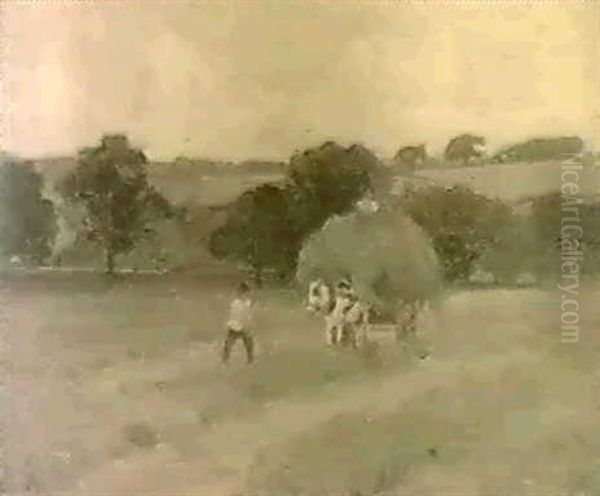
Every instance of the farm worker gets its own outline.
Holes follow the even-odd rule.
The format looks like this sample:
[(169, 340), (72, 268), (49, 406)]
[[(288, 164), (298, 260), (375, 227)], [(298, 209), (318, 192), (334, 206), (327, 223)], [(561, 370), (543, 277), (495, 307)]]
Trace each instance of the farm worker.
[(248, 363), (252, 363), (254, 356), (254, 340), (252, 332), (253, 314), (253, 303), (250, 294), (250, 288), (247, 283), (243, 282), (237, 288), (236, 295), (230, 305), (229, 314), (229, 318), (227, 322), (227, 333), (224, 344), (222, 359), (224, 362), (228, 361), (234, 343), (240, 338), (243, 342), (245, 347)]
[(354, 294), (354, 291), (351, 280), (347, 278), (342, 278), (344, 279), (339, 280), (336, 287), (337, 293), (340, 296), (351, 298)]
[(340, 343), (346, 339), (351, 338), (348, 334), (351, 330), (353, 322), (349, 317), (348, 312), (354, 307), (357, 300), (350, 280), (346, 279), (341, 279), (336, 286), (336, 298), (334, 307), (331, 314), (331, 322), (332, 326), (337, 332), (333, 342)]

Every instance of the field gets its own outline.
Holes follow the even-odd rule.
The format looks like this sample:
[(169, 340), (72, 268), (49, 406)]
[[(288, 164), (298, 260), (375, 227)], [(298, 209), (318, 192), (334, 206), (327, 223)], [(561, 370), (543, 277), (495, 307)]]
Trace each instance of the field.
[[(210, 169), (204, 163), (196, 166), (178, 166), (174, 164), (165, 164), (153, 163), (149, 170), (150, 181), (171, 201), (176, 204), (221, 205), (234, 199), (242, 192), (265, 182), (277, 182), (284, 178), (284, 170), (277, 172), (277, 164), (257, 170), (251, 167), (244, 168), (243, 164), (233, 169), (226, 163), (213, 165)], [(530, 163), (522, 162), (466, 167), (451, 167), (445, 164), (438, 168), (425, 169), (417, 171), (417, 176), (425, 178), (442, 185), (462, 184), (469, 186), (479, 193), (492, 197), (496, 197), (509, 202), (532, 196), (559, 190), (561, 183), (561, 161), (543, 161)], [(75, 165), (73, 158), (37, 160), (38, 167), (51, 186), (56, 186)], [(596, 165), (587, 164), (581, 172), (579, 183), (582, 195), (598, 195), (600, 182), (600, 168)]]
[(280, 182), (283, 178), (284, 174), (269, 174), (241, 171), (237, 172), (217, 174), (207, 174), (200, 171), (185, 171), (169, 170), (156, 172), (156, 168), (150, 170), (150, 181), (172, 203), (178, 205), (223, 205), (233, 201), (243, 192), (268, 182)]
[[(258, 358), (254, 366), (246, 367), (239, 347), (226, 367), (218, 362), (225, 310), (235, 280), (223, 276), (177, 279), (167, 276), (130, 276), (110, 281), (92, 273), (4, 277), (2, 292), (2, 356), (5, 384), (4, 425), (5, 488), (9, 494), (81, 494), (90, 495), (181, 494), (219, 496), (262, 494), (349, 495), (600, 495), (600, 469), (598, 392), (600, 347), (597, 296), (590, 287), (580, 297), (581, 332), (578, 343), (564, 345), (560, 340), (560, 294), (537, 289), (460, 291), (450, 292), (441, 308), (422, 319), (420, 344), (393, 347), (385, 336), (378, 351), (364, 354), (324, 349), (321, 323), (305, 314), (300, 295), (291, 290), (266, 289), (259, 292)], [(418, 360), (415, 351), (421, 345), (433, 350), (430, 360)]]
[[(516, 163), (470, 167), (422, 170), (417, 173), (420, 177), (426, 178), (437, 184), (448, 186), (459, 184), (470, 187), (477, 193), (493, 198), (498, 198), (506, 202), (515, 202), (531, 196), (541, 195), (560, 190), (561, 184), (562, 163), (558, 161), (548, 161), (533, 163)], [(600, 194), (600, 168), (596, 166), (586, 166), (580, 172), (578, 183), (580, 195), (592, 197)]]
[[(541, 195), (560, 190), (561, 184), (562, 161), (547, 161), (534, 163), (487, 164), (483, 166), (463, 167), (443, 167), (416, 171), (416, 176), (444, 186), (459, 184), (464, 185), (483, 195), (509, 202), (515, 202), (531, 196)], [(226, 174), (206, 174), (201, 172), (179, 171), (175, 168), (162, 171), (155, 168), (151, 174), (151, 180), (166, 197), (175, 204), (184, 204), (221, 205), (233, 200), (244, 191), (266, 182), (277, 182), (283, 178), (283, 174), (246, 172)], [(578, 183), (581, 196), (592, 196), (600, 194), (600, 167), (587, 165), (580, 172)]]

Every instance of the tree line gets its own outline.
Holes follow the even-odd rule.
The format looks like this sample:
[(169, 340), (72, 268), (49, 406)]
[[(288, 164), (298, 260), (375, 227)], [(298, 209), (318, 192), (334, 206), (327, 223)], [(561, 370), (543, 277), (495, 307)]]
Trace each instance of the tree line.
[[(486, 198), (463, 186), (448, 188), (431, 185), (408, 188), (399, 196), (391, 193), (393, 168), (383, 163), (366, 147), (359, 145), (345, 147), (332, 141), (294, 154), (290, 159), (283, 180), (264, 184), (244, 192), (225, 207), (223, 223), (211, 232), (208, 242), (210, 252), (217, 258), (240, 264), (250, 269), (259, 285), (267, 273), (281, 280), (290, 279), (295, 273), (302, 245), (331, 218), (350, 212), (361, 198), (371, 197), (389, 208), (403, 209), (426, 234), (438, 257), (445, 279), (449, 281), (467, 280), (477, 266), (483, 266), (507, 279), (514, 278), (516, 272), (527, 269), (543, 273), (551, 262), (540, 263), (557, 255), (560, 244), (560, 204), (556, 205), (556, 194), (533, 199), (527, 214), (519, 213), (499, 200)], [(106, 272), (114, 273), (117, 258), (133, 249), (140, 241), (154, 237), (159, 222), (179, 216), (182, 210), (167, 201), (148, 181), (147, 157), (122, 135), (105, 135), (97, 146), (80, 150), (76, 167), (61, 184), (61, 193), (66, 201), (83, 207), (82, 235), (103, 249)], [(43, 180), (31, 164), (7, 163), (0, 169), (0, 227), (2, 235), (1, 249), (4, 256), (26, 255), (39, 264), (50, 254), (57, 229), (57, 216), (51, 202), (43, 197)], [(460, 135), (449, 142), (445, 153), (458, 160), (484, 153), (485, 139), (470, 135)], [(591, 253), (598, 253), (600, 246), (594, 228), (599, 209), (597, 203), (585, 203), (580, 212), (592, 228), (583, 231), (581, 242)], [(426, 155), (423, 146), (401, 148), (395, 158), (416, 163)], [(564, 143), (570, 151), (578, 149), (570, 139)]]
[[(511, 162), (535, 162), (553, 160), (563, 160), (579, 156), (584, 152), (585, 145), (582, 139), (576, 136), (569, 136), (538, 138), (534, 138), (517, 143), (502, 147), (492, 154), (488, 154), (486, 138), (482, 136), (469, 133), (464, 133), (450, 139), (443, 152), (445, 163), (460, 166), (491, 163), (496, 164)], [(394, 157), (394, 165), (401, 171), (405, 173), (411, 173), (420, 168), (424, 167), (427, 161), (434, 159), (428, 155), (424, 144), (413, 146), (408, 146), (400, 148)]]

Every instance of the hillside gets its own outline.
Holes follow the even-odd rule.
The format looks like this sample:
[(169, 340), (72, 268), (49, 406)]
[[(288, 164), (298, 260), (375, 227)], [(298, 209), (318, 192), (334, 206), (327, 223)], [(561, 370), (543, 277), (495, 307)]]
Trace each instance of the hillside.
[[(286, 164), (282, 162), (248, 160), (237, 163), (197, 158), (178, 158), (169, 162), (149, 162), (149, 174), (151, 182), (174, 204), (219, 205), (231, 201), (244, 191), (266, 182), (278, 181), (284, 178)], [(533, 163), (523, 162), (447, 168), (436, 162), (439, 167), (423, 169), (416, 172), (414, 179), (443, 186), (458, 184), (469, 186), (477, 192), (490, 197), (497, 197), (505, 201), (514, 202), (525, 198), (560, 190), (561, 161), (546, 161)], [(57, 184), (75, 165), (74, 156), (34, 160), (38, 170), (53, 184)], [(597, 196), (600, 192), (600, 168), (596, 165), (585, 165), (580, 174), (579, 184), (582, 196)]]
[[(122, 266), (139, 268), (204, 266), (214, 263), (206, 248), (208, 235), (222, 220), (211, 207), (228, 203), (245, 191), (263, 183), (281, 181), (285, 176), (285, 163), (250, 161), (235, 163), (210, 160), (181, 158), (171, 162), (150, 162), (149, 167), (149, 179), (172, 204), (188, 207), (188, 216), (183, 225), (178, 219), (160, 224), (158, 237), (142, 244), (121, 259)], [(516, 163), (454, 168), (441, 168), (422, 169), (408, 179), (404, 176), (396, 176), (394, 188), (399, 194), (406, 179), (412, 184), (433, 184), (442, 186), (465, 185), (484, 195), (513, 203), (560, 189), (561, 162), (525, 163)], [(101, 251), (85, 242), (80, 247), (76, 242), (77, 225), (81, 220), (81, 212), (64, 203), (55, 188), (76, 164), (75, 157), (62, 157), (35, 161), (36, 167), (47, 180), (45, 195), (55, 202), (59, 215), (59, 232), (55, 246), (55, 255), (60, 255), (63, 264), (69, 266), (102, 267)], [(596, 165), (585, 165), (581, 171), (578, 183), (581, 195), (596, 198), (600, 195), (600, 168)]]
[[(505, 164), (445, 169), (438, 169), (422, 170), (416, 173), (417, 177), (441, 186), (450, 186), (456, 184), (469, 186), (476, 192), (489, 197), (496, 197), (509, 202), (515, 202), (530, 196), (535, 196), (559, 190), (561, 183), (561, 161), (529, 163), (524, 162)], [(600, 192), (600, 168), (596, 166), (585, 166), (580, 172), (579, 180), (580, 194), (584, 196), (597, 196)]]
[(243, 164), (233, 165), (223, 164), (219, 167), (205, 167), (189, 164), (167, 163), (169, 164), (151, 164), (149, 171), (150, 180), (168, 200), (175, 204), (220, 205), (231, 201), (244, 191), (263, 183), (282, 179), (284, 175), (284, 170), (282, 166), (261, 168), (252, 166), (247, 167)]
[[(175, 204), (218, 205), (231, 201), (243, 191), (268, 181), (277, 181), (283, 177), (285, 170), (285, 163), (281, 162), (254, 160), (248, 160), (237, 163), (197, 158), (178, 158), (170, 162), (149, 162), (148, 169), (150, 180), (168, 200)], [(38, 171), (55, 187), (76, 165), (76, 157), (55, 157), (33, 160)]]

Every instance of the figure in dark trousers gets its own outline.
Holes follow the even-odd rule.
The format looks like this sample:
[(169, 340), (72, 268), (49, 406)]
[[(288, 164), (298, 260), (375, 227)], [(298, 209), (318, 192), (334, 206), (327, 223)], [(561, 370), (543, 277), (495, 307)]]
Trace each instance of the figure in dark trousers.
[(252, 334), (253, 306), (252, 300), (250, 294), (250, 287), (243, 281), (237, 288), (236, 295), (231, 303), (229, 313), (229, 318), (227, 324), (227, 333), (224, 344), (222, 359), (225, 363), (229, 359), (232, 347), (238, 339), (242, 340), (245, 347), (248, 363), (252, 363), (254, 358), (254, 339)]

